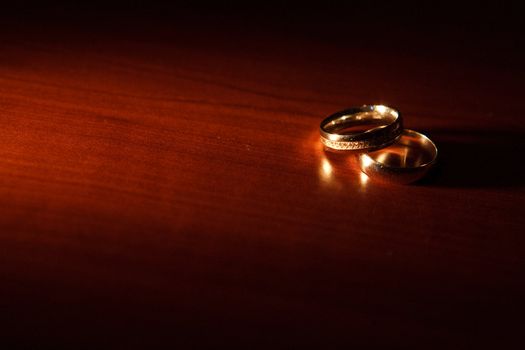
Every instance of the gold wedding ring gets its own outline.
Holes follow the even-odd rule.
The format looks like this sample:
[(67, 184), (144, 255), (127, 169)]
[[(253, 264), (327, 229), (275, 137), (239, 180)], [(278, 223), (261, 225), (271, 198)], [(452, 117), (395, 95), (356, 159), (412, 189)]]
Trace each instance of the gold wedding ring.
[(403, 131), (402, 120), (401, 114), (395, 109), (382, 105), (363, 105), (365, 106), (347, 109), (336, 113), (323, 120), (320, 125), (321, 142), (328, 148), (338, 150), (372, 150), (385, 147), (396, 141)]
[(405, 129), (395, 143), (385, 148), (374, 151), (359, 154), (359, 163), (362, 171), (372, 178), (384, 181), (402, 184), (406, 184), (414, 182), (422, 178), (435, 163), (438, 155), (437, 147), (429, 138), (422, 134), (412, 130)]

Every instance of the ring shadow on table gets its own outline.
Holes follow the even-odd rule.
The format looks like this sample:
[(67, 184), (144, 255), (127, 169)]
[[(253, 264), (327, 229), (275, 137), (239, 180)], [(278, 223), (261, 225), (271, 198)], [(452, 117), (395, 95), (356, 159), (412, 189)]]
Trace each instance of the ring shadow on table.
[(426, 177), (416, 184), (426, 186), (433, 186), (474, 188), (493, 187), (519, 187), (525, 185), (524, 162), (525, 156), (525, 131), (511, 130), (476, 130), (444, 129), (435, 129), (424, 131), (436, 144), (439, 152), (437, 165)]

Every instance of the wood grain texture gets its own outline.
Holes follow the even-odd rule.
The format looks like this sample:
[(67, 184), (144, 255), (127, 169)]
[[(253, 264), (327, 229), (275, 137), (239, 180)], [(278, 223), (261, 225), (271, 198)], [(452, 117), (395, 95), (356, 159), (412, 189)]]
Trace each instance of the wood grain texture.
[[(4, 33), (0, 38), (0, 277), (1, 338), (10, 344), (51, 345), (70, 347), (140, 347), (242, 344), (248, 348), (303, 347), (333, 348), (337, 345), (364, 347), (462, 347), (523, 341), (525, 235), (523, 156), (525, 150), (522, 100), (524, 73), (516, 67), (489, 60), (472, 60), (477, 51), (443, 51), (391, 50), (368, 45), (353, 47), (323, 40), (225, 32), (211, 36), (176, 31), (152, 40), (140, 35), (71, 34), (58, 32), (31, 35)], [(360, 174), (349, 156), (324, 152), (319, 142), (318, 125), (323, 117), (343, 108), (368, 103), (386, 103), (404, 112), (405, 126), (425, 133), (435, 141), (441, 152), (440, 166), (430, 178), (416, 186), (392, 186), (376, 183)]]

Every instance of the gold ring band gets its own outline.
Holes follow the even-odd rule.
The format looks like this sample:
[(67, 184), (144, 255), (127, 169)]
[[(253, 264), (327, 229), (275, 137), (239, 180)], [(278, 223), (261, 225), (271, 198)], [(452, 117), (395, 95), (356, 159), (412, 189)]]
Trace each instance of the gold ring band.
[(320, 125), (320, 129), (321, 141), (326, 147), (337, 150), (370, 150), (385, 147), (394, 142), (401, 134), (403, 129), (402, 122), (402, 116), (397, 110), (383, 105), (363, 105), (365, 106), (350, 108), (333, 114), (322, 121)]
[(412, 130), (405, 129), (397, 141), (386, 148), (366, 153), (358, 154), (361, 170), (371, 178), (393, 183), (406, 184), (414, 182), (422, 178), (435, 163), (437, 158), (438, 152), (436, 145), (427, 137), (422, 134)]

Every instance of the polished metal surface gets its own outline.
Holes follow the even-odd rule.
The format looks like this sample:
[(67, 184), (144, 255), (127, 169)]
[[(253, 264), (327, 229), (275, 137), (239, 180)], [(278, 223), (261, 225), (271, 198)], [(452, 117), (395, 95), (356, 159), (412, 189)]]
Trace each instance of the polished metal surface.
[(347, 109), (336, 113), (323, 120), (320, 125), (321, 142), (328, 148), (336, 150), (371, 150), (385, 147), (394, 142), (400, 135), (403, 129), (402, 122), (402, 116), (397, 110), (383, 105), (364, 105), (361, 107), (356, 107)]
[(412, 183), (422, 178), (432, 167), (436, 162), (438, 151), (436, 145), (426, 136), (413, 130), (405, 129), (402, 133), (398, 140), (389, 146), (375, 151), (359, 154), (359, 163), (362, 171), (375, 180), (379, 180), (392, 183), (407, 184)]

